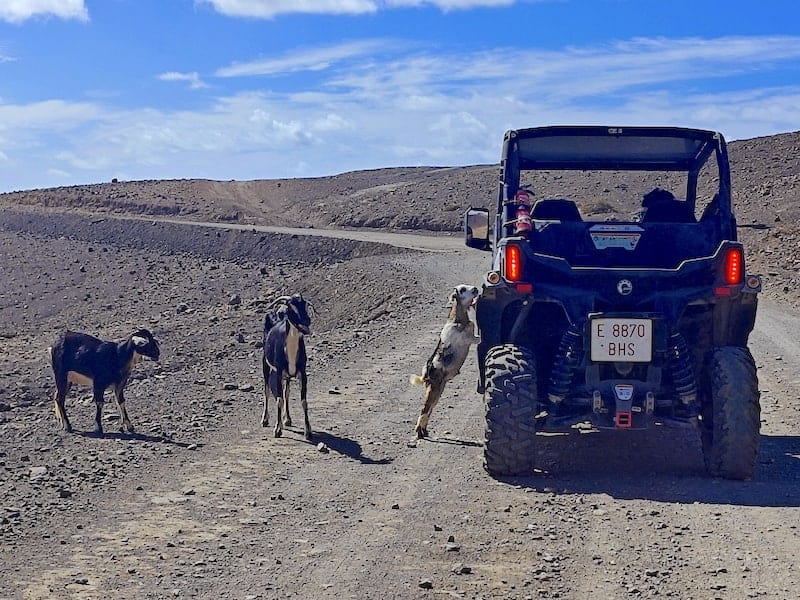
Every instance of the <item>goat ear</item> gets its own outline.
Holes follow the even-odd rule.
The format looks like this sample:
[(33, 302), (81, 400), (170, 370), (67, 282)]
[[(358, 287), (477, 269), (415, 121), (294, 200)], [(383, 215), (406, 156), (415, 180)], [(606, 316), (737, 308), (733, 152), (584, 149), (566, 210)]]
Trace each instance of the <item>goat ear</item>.
[(145, 337), (137, 336), (133, 335), (131, 339), (135, 346), (140, 347), (147, 345), (148, 341)]
[(453, 306), (457, 304), (458, 302), (458, 292), (459, 291), (455, 290), (451, 294), (449, 298), (449, 302), (448, 306)]

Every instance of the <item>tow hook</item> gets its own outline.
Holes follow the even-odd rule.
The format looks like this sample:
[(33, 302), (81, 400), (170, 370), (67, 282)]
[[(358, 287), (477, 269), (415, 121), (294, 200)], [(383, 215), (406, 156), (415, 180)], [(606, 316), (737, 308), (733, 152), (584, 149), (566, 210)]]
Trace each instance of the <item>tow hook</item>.
[(633, 385), (627, 384), (618, 384), (614, 386), (614, 391), (616, 398), (616, 411), (614, 419), (614, 423), (618, 429), (630, 429), (633, 423), (632, 416), (633, 393), (634, 389)]

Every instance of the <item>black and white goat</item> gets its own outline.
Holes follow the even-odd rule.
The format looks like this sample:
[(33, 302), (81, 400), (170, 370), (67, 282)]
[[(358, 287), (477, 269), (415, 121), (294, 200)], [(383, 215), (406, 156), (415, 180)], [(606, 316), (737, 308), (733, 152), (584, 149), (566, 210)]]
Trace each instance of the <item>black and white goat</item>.
[(47, 349), (55, 378), (56, 389), (53, 395), (56, 415), (63, 429), (68, 432), (73, 431), (65, 409), (65, 398), (73, 383), (92, 387), (96, 410), (94, 431), (99, 435), (103, 434), (101, 418), (105, 391), (112, 387), (124, 430), (135, 431), (125, 408), (124, 389), (134, 366), (144, 357), (159, 360), (160, 350), (158, 343), (148, 330), (140, 329), (120, 342), (104, 341), (84, 333), (69, 331), (62, 333), (56, 342)]
[(475, 302), (479, 295), (478, 287), (462, 284), (455, 287), (450, 297), (450, 308), (447, 320), (440, 333), (438, 343), (426, 364), (423, 375), (411, 375), (410, 380), (413, 385), (425, 385), (425, 398), (416, 425), (415, 430), (418, 438), (428, 437), (427, 429), (431, 412), (440, 399), (446, 384), (459, 373), (471, 345), (481, 341), (474, 334), (474, 325), (469, 316), (469, 309)]
[[(312, 436), (308, 415), (307, 394), (307, 357), (304, 336), (310, 334), (310, 319), (308, 311), (310, 305), (299, 293), (291, 296), (280, 296), (268, 307), (264, 322), (262, 363), (264, 380), (264, 409), (262, 419), (262, 426), (268, 426), (268, 409), (270, 394), (276, 399), (277, 411), (274, 437), (282, 436), (283, 425), (291, 426), (292, 422), (289, 411), (289, 396), (290, 380), (295, 377), (299, 378), (301, 403), (304, 414), (304, 435), (307, 440), (311, 440)], [(282, 421), (282, 408), (285, 414)]]

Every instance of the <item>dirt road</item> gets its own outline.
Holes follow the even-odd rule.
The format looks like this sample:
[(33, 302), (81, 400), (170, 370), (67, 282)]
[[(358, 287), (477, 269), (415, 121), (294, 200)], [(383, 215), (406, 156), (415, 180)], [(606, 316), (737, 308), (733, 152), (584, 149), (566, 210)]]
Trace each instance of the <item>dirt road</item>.
[[(50, 273), (55, 297), (68, 294), (56, 256), (72, 256), (91, 269), (106, 246), (118, 275), (84, 282), (91, 299), (49, 309), (4, 293), (0, 310), (6, 334), (0, 371), (9, 409), (0, 413), (0, 501), (3, 514), (0, 584), (1, 598), (563, 598), (790, 599), (800, 597), (800, 517), (800, 360), (799, 317), (784, 306), (763, 302), (751, 346), (758, 365), (763, 412), (761, 459), (753, 482), (733, 482), (706, 478), (696, 433), (684, 430), (539, 436), (540, 472), (531, 477), (497, 482), (481, 469), (483, 412), (474, 359), (448, 388), (431, 421), (432, 439), (416, 442), (412, 434), (422, 391), (408, 385), (408, 374), (422, 369), (444, 316), (447, 291), (460, 282), (479, 282), (489, 262), (486, 254), (462, 249), (445, 252), (415, 251), (352, 260), (282, 275), (285, 285), (305, 285), (324, 310), (311, 340), (310, 413), (316, 439), (309, 445), (295, 426), (278, 439), (260, 426), (258, 355), (259, 315), (249, 299), (259, 294), (248, 286), (277, 286), (272, 274), (254, 278), (258, 263), (244, 267), (181, 254), (154, 257), (145, 250), (119, 249), (82, 240), (48, 240), (27, 234), (1, 233), (2, 247), (19, 269), (2, 271), (6, 288)], [(48, 402), (42, 399), (50, 385), (41, 350), (54, 326), (91, 309), (107, 313), (100, 325), (148, 314), (172, 358), (144, 366), (127, 396), (138, 435), (109, 434), (105, 439), (59, 433)], [(71, 400), (69, 410), (78, 431), (90, 431), (92, 412), (85, 395)], [(233, 291), (241, 291), (242, 305), (227, 304)], [(34, 254), (45, 240), (55, 252)], [(18, 258), (37, 256), (34, 268)]]
[[(224, 223), (213, 223), (196, 221), (160, 218), (156, 221), (184, 226), (195, 226), (219, 229), (228, 229), (298, 236), (310, 236), (335, 239), (345, 239), (384, 244), (402, 248), (441, 252), (461, 249), (464, 245), (462, 235), (455, 236), (443, 234), (435, 235), (425, 235), (409, 233), (396, 233), (389, 231), (362, 229), (357, 230), (327, 229), (315, 229), (291, 227), (248, 225)], [(145, 221), (154, 219), (144, 219), (140, 217), (126, 217), (130, 220)]]

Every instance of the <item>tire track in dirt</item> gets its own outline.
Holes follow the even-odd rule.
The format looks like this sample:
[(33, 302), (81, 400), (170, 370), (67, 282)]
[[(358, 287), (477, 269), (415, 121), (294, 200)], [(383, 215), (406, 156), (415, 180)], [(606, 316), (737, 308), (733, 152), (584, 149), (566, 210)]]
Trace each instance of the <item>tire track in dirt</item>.
[(319, 237), (338, 239), (345, 239), (384, 244), (407, 249), (440, 252), (447, 252), (464, 248), (463, 236), (423, 235), (411, 233), (400, 233), (371, 229), (348, 230), (342, 229), (324, 229), (289, 227), (247, 225), (235, 223), (219, 223), (203, 222), (179, 219), (153, 218), (146, 219), (139, 217), (114, 217), (140, 221), (154, 221), (189, 226), (197, 226), (206, 228), (261, 232), (266, 233)]

